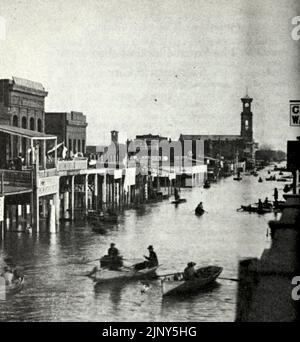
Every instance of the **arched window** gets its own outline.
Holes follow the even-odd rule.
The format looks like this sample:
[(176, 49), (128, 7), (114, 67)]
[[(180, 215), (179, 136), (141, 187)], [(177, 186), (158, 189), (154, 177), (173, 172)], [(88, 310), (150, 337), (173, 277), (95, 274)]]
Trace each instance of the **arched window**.
[(37, 123), (38, 127), (38, 132), (42, 132), (43, 127), (42, 126), (42, 120), (40, 119), (39, 118)]
[(35, 128), (35, 122), (34, 118), (30, 118), (30, 125), (29, 123), (30, 127), (29, 126), (30, 130), (33, 130), (34, 132)]
[(247, 131), (249, 128), (249, 121), (247, 120), (245, 120), (245, 130)]
[(19, 119), (18, 121), (18, 117), (16, 114), (13, 118), (13, 125), (14, 127), (18, 127), (19, 123), (18, 124)]
[(27, 118), (26, 117), (22, 117), (22, 128), (27, 129)]

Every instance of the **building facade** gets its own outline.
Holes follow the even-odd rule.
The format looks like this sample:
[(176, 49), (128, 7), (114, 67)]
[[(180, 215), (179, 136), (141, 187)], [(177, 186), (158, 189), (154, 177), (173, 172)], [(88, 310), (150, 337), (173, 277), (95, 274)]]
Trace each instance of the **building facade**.
[(70, 156), (80, 153), (85, 154), (86, 152), (86, 129), (87, 127), (86, 116), (82, 114), (84, 113), (72, 111), (70, 113), (66, 112), (47, 112), (45, 115), (45, 130), (47, 134), (57, 135), (58, 139), (58, 143), (64, 143), (68, 150)]
[(196, 140), (200, 140), (204, 141), (204, 156), (197, 156), (194, 147), (193, 149), (193, 159), (208, 160), (222, 160), (235, 162), (242, 161), (246, 161), (248, 168), (254, 167), (255, 163), (255, 152), (258, 146), (253, 139), (253, 114), (251, 110), (251, 106), (253, 99), (246, 95), (245, 97), (241, 98), (243, 109), (241, 113), (241, 130), (239, 135), (193, 135), (181, 134), (179, 140), (183, 143), (186, 141), (193, 141), (193, 147)]
[[(0, 79), (0, 124), (17, 127), (43, 133), (45, 130), (44, 119), (45, 121), (45, 98), (48, 94), (41, 83), (34, 82), (29, 80), (14, 77), (11, 79)], [(29, 148), (27, 139), (16, 136), (10, 138), (10, 141), (5, 152), (7, 158), (12, 159), (17, 158), (20, 153), (27, 162), (28, 158), (27, 152)]]

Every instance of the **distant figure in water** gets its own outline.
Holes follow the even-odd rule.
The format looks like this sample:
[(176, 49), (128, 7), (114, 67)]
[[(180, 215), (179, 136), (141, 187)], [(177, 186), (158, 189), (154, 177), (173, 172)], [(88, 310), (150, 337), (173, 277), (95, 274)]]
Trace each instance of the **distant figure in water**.
[(179, 192), (178, 194), (178, 190), (176, 187), (174, 191), (174, 196), (176, 201), (180, 199)]
[(263, 210), (263, 204), (260, 198), (258, 201), (258, 210), (261, 211)]
[(274, 190), (274, 196), (273, 194), (275, 202), (279, 201), (278, 200), (278, 190), (276, 187)]

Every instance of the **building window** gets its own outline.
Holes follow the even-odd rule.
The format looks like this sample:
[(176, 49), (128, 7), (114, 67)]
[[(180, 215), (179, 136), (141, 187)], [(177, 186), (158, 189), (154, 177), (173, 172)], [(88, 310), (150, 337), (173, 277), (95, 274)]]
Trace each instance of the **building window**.
[(42, 124), (42, 120), (40, 119), (39, 118), (37, 124), (38, 128), (38, 132), (42, 132), (43, 129)]
[(85, 140), (82, 140), (82, 153), (85, 153)]
[(26, 117), (22, 117), (22, 127), (23, 129), (27, 129), (27, 118)]
[(245, 130), (247, 131), (249, 128), (249, 121), (247, 120), (245, 120)]
[(18, 127), (19, 123), (18, 125), (18, 116), (15, 115), (13, 118), (13, 125), (14, 127)]
[(35, 122), (34, 118), (30, 118), (30, 123), (29, 125), (30, 127), (29, 126), (30, 130), (34, 131), (35, 129)]
[(73, 142), (73, 153), (75, 154), (77, 152), (76, 149), (76, 139), (74, 139)]
[(72, 150), (72, 141), (73, 140), (69, 139), (68, 148), (69, 152), (73, 151)]
[(81, 142), (82, 141), (78, 140), (78, 152), (81, 152)]

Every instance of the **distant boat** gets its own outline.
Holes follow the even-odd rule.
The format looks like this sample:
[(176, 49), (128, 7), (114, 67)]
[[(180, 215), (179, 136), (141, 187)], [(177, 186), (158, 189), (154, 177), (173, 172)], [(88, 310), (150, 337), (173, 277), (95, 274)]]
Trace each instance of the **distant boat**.
[(241, 181), (242, 179), (242, 177), (238, 176), (239, 177), (234, 177), (233, 180), (237, 181)]
[(268, 213), (272, 212), (272, 208), (266, 207), (260, 208), (259, 209), (257, 205), (247, 205), (249, 206), (242, 205), (240, 209), (238, 209), (238, 211), (240, 210), (245, 211), (251, 213), (265, 214)]
[(176, 204), (185, 203), (187, 200), (183, 198), (180, 198), (171, 202), (172, 204)]
[(219, 276), (223, 270), (223, 267), (213, 266), (206, 267), (200, 268), (196, 270), (197, 276), (195, 279), (189, 280), (184, 280), (183, 272), (171, 274), (172, 275), (161, 276), (161, 281), (163, 296), (185, 295), (189, 295), (196, 292), (200, 291), (214, 282)]
[(207, 179), (204, 184), (203, 188), (208, 189), (211, 187), (210, 183)]
[(195, 211), (195, 215), (200, 216), (202, 216), (205, 212), (205, 210), (204, 209), (200, 207), (196, 207)]
[(19, 277), (19, 278), (13, 281), (12, 284), (8, 285), (5, 285), (5, 291), (7, 296), (13, 295), (19, 292), (23, 289), (24, 283), (24, 277)]

